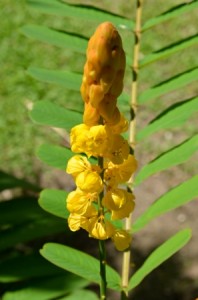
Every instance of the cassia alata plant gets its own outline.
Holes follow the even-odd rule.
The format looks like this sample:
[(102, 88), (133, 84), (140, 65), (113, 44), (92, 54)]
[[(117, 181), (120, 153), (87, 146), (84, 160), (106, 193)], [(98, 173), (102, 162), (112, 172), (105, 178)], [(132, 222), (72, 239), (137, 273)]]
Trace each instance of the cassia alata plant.
[[(69, 159), (66, 172), (72, 175), (76, 184), (76, 189), (67, 195), (67, 208), (69, 212), (68, 223), (71, 230), (76, 231), (81, 228), (87, 231), (89, 236), (98, 240), (100, 260), (96, 265), (100, 265), (100, 270), (92, 268), (94, 258), (78, 252), (74, 249), (56, 244), (46, 244), (41, 251), (42, 255), (55, 264), (93, 282), (100, 283), (95, 273), (100, 272), (101, 299), (106, 299), (106, 286), (121, 292), (121, 299), (127, 299), (129, 291), (134, 288), (155, 268), (182, 247), (190, 239), (190, 230), (183, 230), (162, 245), (151, 254), (142, 266), (129, 278), (131, 231), (137, 232), (155, 216), (174, 208), (191, 199), (190, 194), (186, 199), (183, 192), (178, 198), (178, 203), (174, 205), (175, 194), (170, 197), (167, 192), (165, 203), (159, 199), (153, 208), (154, 214), (151, 206), (146, 213), (133, 224), (129, 220), (134, 208), (134, 196), (131, 190), (133, 184), (132, 179), (126, 186), (126, 182), (131, 178), (137, 167), (137, 163), (134, 157), (132, 148), (139, 139), (140, 134), (136, 134), (136, 123), (134, 117), (138, 106), (137, 97), (137, 82), (139, 70), (145, 64), (139, 63), (140, 37), (146, 26), (141, 27), (142, 0), (137, 0), (136, 21), (133, 34), (135, 38), (132, 63), (128, 56), (128, 64), (132, 69), (133, 81), (132, 86), (130, 130), (125, 116), (120, 113), (117, 99), (123, 88), (123, 80), (125, 65), (125, 56), (122, 46), (122, 42), (118, 32), (112, 24), (107, 22), (101, 24), (89, 41), (87, 51), (87, 60), (85, 64), (81, 92), (84, 103), (83, 124), (74, 121), (78, 114), (68, 109), (59, 109), (54, 105), (47, 103), (48, 111), (53, 110), (51, 125), (57, 125), (70, 131), (71, 149), (74, 155)], [(109, 270), (105, 252), (105, 240), (111, 238), (117, 249), (124, 252), (122, 278), (117, 274), (113, 280), (115, 273)], [(131, 21), (110, 15), (117, 26), (126, 26), (125, 30), (131, 30)], [(54, 1), (54, 8), (63, 12), (68, 13), (73, 6)], [(79, 79), (78, 75), (71, 72), (65, 78), (66, 86), (70, 87), (70, 78)], [(41, 109), (45, 104), (39, 104), (34, 109), (35, 120), (45, 124), (37, 114), (35, 109)], [(27, 34), (38, 33), (37, 28), (26, 28)], [(116, 222), (126, 219), (126, 225), (121, 229)], [(41, 3), (47, 12), (51, 8), (50, 3)], [(142, 181), (140, 171), (135, 180), (136, 184)], [(75, 7), (76, 11), (80, 11), (82, 16), (85, 7)], [(49, 79), (52, 73), (38, 73)], [(84, 48), (85, 40), (80, 39), (81, 46), (80, 53)], [(163, 51), (156, 54), (156, 60), (163, 56)], [(57, 113), (58, 122), (54, 122), (54, 112)], [(48, 191), (44, 191), (40, 198), (47, 196)], [(111, 275), (106, 278), (105, 267)], [(45, 38), (53, 31), (48, 30), (45, 34)], [(74, 50), (78, 52), (79, 48), (74, 44)], [(159, 202), (159, 209), (155, 213), (155, 208)], [(63, 114), (59, 123), (59, 112)], [(61, 158), (64, 162), (60, 164), (65, 168), (65, 160)], [(129, 142), (123, 137), (129, 135)], [(170, 19), (172, 13), (168, 12), (167, 15)], [(53, 155), (57, 155), (52, 147)], [(154, 22), (160, 22), (158, 17)], [(58, 40), (58, 34), (53, 37)], [(75, 90), (78, 85), (75, 80)], [(85, 16), (89, 16), (88, 9)], [(99, 16), (101, 12), (94, 12)], [(148, 126), (155, 126), (155, 122)], [(176, 187), (176, 192), (181, 189)], [(86, 267), (87, 273), (83, 272)], [(65, 206), (65, 195), (63, 202)], [(67, 149), (70, 157), (70, 150)], [(178, 51), (176, 46), (174, 51)], [(60, 153), (64, 153), (62, 148)]]

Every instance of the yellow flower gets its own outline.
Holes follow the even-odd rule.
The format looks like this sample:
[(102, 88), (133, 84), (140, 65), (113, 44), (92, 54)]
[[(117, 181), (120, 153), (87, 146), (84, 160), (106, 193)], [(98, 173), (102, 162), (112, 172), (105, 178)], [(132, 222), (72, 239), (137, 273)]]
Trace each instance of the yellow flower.
[(76, 178), (76, 184), (78, 188), (85, 192), (94, 193), (94, 192), (99, 193), (103, 190), (103, 184), (102, 180), (100, 176), (97, 172), (93, 171), (86, 170), (78, 175)]
[(97, 165), (92, 165), (88, 160), (86, 157), (80, 155), (76, 155), (72, 157), (68, 162), (66, 170), (67, 173), (70, 174), (76, 179), (77, 176), (81, 173), (87, 170), (91, 171), (95, 171), (99, 173), (101, 172), (101, 168)]
[(113, 138), (113, 144), (112, 142), (110, 153), (109, 151), (108, 158), (115, 164), (119, 164), (123, 163), (124, 160), (128, 158), (129, 152), (130, 150), (128, 142), (120, 135), (113, 135), (112, 140)]
[(91, 170), (91, 165), (87, 158), (79, 155), (76, 155), (72, 157), (68, 162), (66, 170), (67, 173), (72, 175), (74, 178), (82, 172), (84, 172), (86, 170)]
[(71, 150), (74, 152), (87, 154), (88, 157), (93, 156), (97, 157), (99, 156), (103, 156), (111, 146), (112, 142), (112, 133), (109, 127), (105, 125), (97, 125), (90, 127), (84, 124), (80, 124), (80, 125), (74, 127), (71, 131), (70, 137), (71, 143)]
[(71, 231), (76, 231), (82, 228), (86, 230), (88, 230), (88, 228), (90, 220), (91, 219), (97, 216), (98, 213), (96, 209), (92, 206), (91, 205), (83, 216), (76, 213), (71, 213), (68, 218), (68, 225)]
[(103, 215), (102, 215), (98, 217), (93, 217), (90, 221), (88, 229), (89, 235), (97, 239), (104, 240), (109, 238), (113, 235), (115, 230), (113, 226), (109, 221), (105, 220)]
[(71, 231), (76, 231), (80, 229), (81, 225), (81, 219), (82, 219), (81, 215), (74, 213), (73, 213), (69, 215), (68, 220), (68, 225)]
[(118, 189), (113, 189), (107, 192), (104, 197), (102, 201), (103, 206), (110, 210), (119, 210), (126, 202), (127, 196), (128, 198), (127, 191), (120, 189), (116, 188)]
[(75, 191), (70, 192), (67, 198), (67, 210), (68, 208), (69, 212), (74, 213), (81, 215), (83, 215), (87, 212), (91, 205), (93, 201), (97, 201), (98, 197), (98, 194), (96, 193), (90, 193), (84, 192), (78, 189)]
[(105, 154), (111, 145), (112, 138), (111, 137), (111, 132), (107, 126), (103, 125), (95, 125), (97, 126), (92, 126), (90, 129), (89, 134), (86, 145), (87, 151), (88, 152), (87, 155), (90, 156), (92, 155), (97, 157), (105, 155)]
[(121, 229), (120, 230), (116, 230), (112, 238), (113, 241), (117, 250), (122, 251), (123, 251), (129, 248), (131, 243), (131, 238), (130, 234), (126, 231)]
[(90, 127), (84, 124), (80, 124), (72, 128), (70, 135), (70, 139), (71, 147), (72, 152), (81, 153), (85, 153), (84, 148), (85, 145), (87, 140)]
[(111, 162), (109, 162), (107, 163), (107, 167), (104, 173), (104, 178), (108, 185), (112, 186), (110, 187), (116, 186), (121, 183), (127, 182), (135, 171), (137, 167), (137, 162), (134, 156), (133, 155), (129, 155), (127, 159), (121, 164), (115, 164)]
[(125, 198), (126, 200), (124, 204), (122, 205), (120, 209), (114, 210), (111, 211), (111, 219), (114, 220), (121, 219), (129, 217), (130, 213), (133, 211), (135, 206), (134, 197), (132, 193), (128, 193), (127, 191), (127, 197)]

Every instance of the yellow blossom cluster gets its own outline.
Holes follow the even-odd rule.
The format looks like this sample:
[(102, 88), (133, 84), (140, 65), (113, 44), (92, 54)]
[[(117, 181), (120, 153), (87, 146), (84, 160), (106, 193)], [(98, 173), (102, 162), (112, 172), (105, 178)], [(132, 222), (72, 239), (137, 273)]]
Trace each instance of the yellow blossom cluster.
[[(134, 208), (134, 195), (120, 186), (128, 181), (136, 169), (137, 163), (133, 155), (130, 154), (130, 148), (128, 143), (121, 134), (128, 130), (128, 122), (120, 112), (117, 106), (117, 98), (121, 93), (123, 86), (123, 79), (125, 67), (125, 55), (122, 46), (122, 42), (117, 30), (111, 23), (105, 22), (98, 27), (88, 43), (87, 56), (87, 60), (84, 69), (83, 81), (81, 87), (81, 92), (85, 105), (83, 120), (84, 123), (73, 127), (70, 135), (71, 149), (75, 154), (68, 162), (66, 171), (73, 176), (76, 184), (76, 190), (68, 194), (67, 201), (67, 208), (70, 213), (68, 220), (69, 227), (72, 231), (76, 231), (82, 228), (89, 232), (90, 236), (101, 240), (112, 239), (117, 249), (121, 251), (127, 249), (130, 245), (131, 238), (129, 233), (123, 229), (118, 229), (114, 224), (114, 220), (121, 220), (129, 216)], [(91, 164), (89, 160), (90, 156), (98, 159), (98, 164)]]

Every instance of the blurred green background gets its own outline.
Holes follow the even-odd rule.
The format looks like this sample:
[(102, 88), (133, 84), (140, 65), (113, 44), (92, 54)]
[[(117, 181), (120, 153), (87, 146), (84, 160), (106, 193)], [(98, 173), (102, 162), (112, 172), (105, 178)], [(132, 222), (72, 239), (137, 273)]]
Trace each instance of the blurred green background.
[[(54, 187), (54, 182), (49, 181), (50, 175), (60, 183), (59, 187), (65, 189), (71, 181), (66, 182), (66, 178), (59, 172), (47, 167), (36, 158), (36, 149), (43, 143), (65, 144), (65, 139), (47, 127), (37, 125), (30, 120), (29, 111), (35, 101), (47, 100), (69, 108), (72, 102), (82, 101), (78, 93), (72, 92), (60, 86), (37, 81), (26, 73), (29, 66), (48, 69), (69, 70), (82, 73), (86, 56), (70, 52), (66, 49), (53, 46), (28, 38), (22, 34), (21, 27), (27, 24), (47, 25), (52, 28), (77, 32), (87, 37), (93, 33), (98, 24), (93, 22), (87, 26), (85, 22), (78, 22), (71, 18), (53, 16), (42, 14), (28, 7), (25, 0), (0, 0), (0, 38), (1, 42), (0, 51), (1, 66), (0, 71), (0, 135), (1, 151), (0, 162), (1, 170), (27, 180), (40, 186)], [(149, 299), (158, 299), (160, 291), (161, 299), (179, 300), (189, 300), (189, 291), (197, 291), (194, 280), (198, 271), (194, 267), (197, 254), (196, 234), (194, 234), (194, 241), (181, 256), (171, 259), (149, 279), (144, 284), (143, 292), (147, 295), (147, 291), (151, 291)], [(195, 202), (191, 205), (181, 208), (167, 217), (159, 219), (144, 231), (141, 236), (134, 239), (134, 256), (140, 265), (156, 243), (162, 243), (161, 237), (166, 237), (179, 227), (192, 225), (196, 228), (197, 216)], [(144, 33), (142, 37), (140, 58), (170, 44), (197, 33), (197, 11), (191, 11), (178, 17), (161, 24)], [(191, 47), (142, 69), (139, 78), (139, 91), (141, 92), (150, 87), (188, 69), (195, 68), (198, 64), (197, 48)], [(198, 172), (195, 162), (198, 156), (194, 155), (189, 161), (164, 172), (161, 177), (156, 177), (144, 183), (136, 193), (137, 197), (137, 212), (142, 211), (155, 199), (164, 192)], [(180, 143), (197, 132), (197, 116), (193, 115), (181, 128), (175, 128), (158, 133), (137, 145), (137, 156), (141, 167), (159, 154)], [(142, 128), (164, 109), (175, 103), (192, 97), (198, 94), (197, 82), (193, 82), (187, 86), (155, 99), (139, 107), (137, 127)], [(28, 218), (34, 222), (34, 210), (38, 210), (39, 220), (48, 220), (42, 227), (42, 222), (35, 225), (35, 232), (39, 231), (41, 227), (45, 231), (42, 236), (49, 235), (55, 224), (60, 227), (62, 234), (55, 239), (61, 242), (65, 242), (69, 235), (65, 228), (65, 220), (60, 220), (60, 224), (48, 214), (41, 210), (37, 204), (38, 193), (34, 193), (34, 208), (32, 212), (33, 218), (26, 198), (22, 199), (26, 206), (16, 206), (21, 220), (15, 220), (15, 210), (12, 210), (12, 216), (18, 230), (18, 221), (23, 230)], [(135, 14), (135, 1), (114, 0), (90, 1), (86, 0), (82, 3), (95, 5), (99, 7), (128, 17), (134, 20)], [(28, 244), (18, 241), (14, 233), (13, 249), (3, 253), (4, 258), (22, 254), (27, 254), (35, 250), (37, 255), (44, 242), (53, 240), (54, 236), (49, 236), (38, 241), (33, 241)], [(144, 1), (143, 23), (151, 18), (184, 1), (158, 0)], [(124, 31), (120, 30), (123, 40), (125, 50), (132, 56), (133, 39)], [(127, 67), (125, 79), (125, 91), (130, 93), (131, 85), (131, 70)], [(8, 199), (23, 194), (27, 195), (29, 191), (21, 190), (3, 194), (3, 199)], [(13, 201), (2, 201), (2, 204), (8, 205), (6, 218), (10, 216), (9, 210)], [(154, 295), (152, 289), (158, 278), (160, 284)], [(26, 231), (21, 231), (25, 235), (31, 234), (32, 222)], [(88, 251), (92, 251), (94, 243), (92, 239), (92, 244), (87, 244)], [(190, 267), (190, 271), (183, 273), (183, 266)], [(115, 264), (119, 263), (116, 254), (112, 258)], [(85, 240), (76, 238), (77, 242), (82, 245)], [(177, 294), (171, 294), (171, 289), (177, 291)], [(187, 280), (180, 284), (186, 275)], [(71, 3), (78, 3), (83, 1), (71, 1)], [(141, 295), (135, 299), (144, 299)], [(168, 292), (166, 285), (171, 286)]]

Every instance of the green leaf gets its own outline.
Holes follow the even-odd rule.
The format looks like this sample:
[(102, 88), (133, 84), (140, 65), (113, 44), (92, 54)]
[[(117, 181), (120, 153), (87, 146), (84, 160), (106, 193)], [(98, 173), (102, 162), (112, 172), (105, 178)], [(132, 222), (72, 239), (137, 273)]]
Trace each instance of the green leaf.
[(46, 216), (46, 214), (39, 206), (37, 202), (37, 198), (32, 197), (28, 196), (22, 196), (24, 197), (15, 198), (8, 201), (1, 201), (0, 204), (0, 225), (4, 226), (9, 227), (26, 222), (41, 218)]
[(92, 300), (99, 300), (99, 299), (95, 293), (91, 291), (87, 290), (79, 290), (75, 291), (71, 294), (68, 296), (62, 298), (59, 300), (77, 300), (81, 299)]
[(10, 174), (3, 172), (5, 171), (0, 171), (0, 191), (2, 191), (6, 189), (19, 188), (25, 189), (28, 190), (36, 191), (40, 191), (40, 188), (30, 183), (24, 179), (20, 179)]
[(14, 291), (7, 292), (3, 295), (2, 300), (15, 300), (13, 299), (22, 300), (38, 300), (59, 299), (59, 297), (78, 289), (87, 286), (88, 282), (85, 280), (71, 274), (67, 274), (65, 271), (65, 275), (61, 275), (53, 277), (48, 277), (44, 279), (40, 280), (41, 279), (30, 281), (28, 285), (21, 289)]
[(15, 245), (16, 244), (30, 241), (48, 235), (50, 235), (62, 232), (66, 232), (67, 228), (65, 222), (61, 219), (51, 216), (48, 214), (46, 214), (45, 217), (31, 221), (21, 223), (17, 226), (5, 228), (5, 229), (1, 231), (0, 240), (0, 250), (4, 250)]
[(39, 205), (46, 211), (54, 215), (65, 219), (68, 218), (69, 213), (66, 209), (66, 198), (68, 194), (66, 191), (60, 190), (50, 189), (46, 189), (42, 191), (39, 198)]
[(189, 118), (190, 118), (192, 114), (198, 111), (198, 97), (196, 98), (176, 103), (164, 111), (154, 119), (137, 134), (137, 140), (139, 141), (146, 138), (152, 134), (162, 129), (166, 129), (180, 126), (181, 125)]
[(64, 87), (64, 88), (76, 91), (79, 91), (82, 79), (82, 74), (71, 72), (66, 71), (50, 70), (40, 68), (30, 67), (29, 69), (28, 67), (27, 73), (37, 80), (43, 81), (49, 83), (57, 84)]
[[(93, 257), (87, 254), (69, 247), (54, 243), (47, 243), (40, 251), (41, 255), (51, 262), (60, 267), (66, 270), (84, 278), (91, 282), (100, 283), (99, 265), (99, 261)], [(107, 270), (107, 277), (108, 287), (114, 290), (120, 290), (120, 277), (118, 273), (113, 269), (107, 265), (106, 272)]]
[(180, 17), (181, 14), (188, 12), (197, 8), (198, 7), (198, 3), (197, 0), (194, 1), (186, 2), (173, 7), (170, 9), (161, 14), (160, 15), (150, 19), (143, 25), (142, 30), (143, 31), (147, 30), (157, 25), (176, 17)]
[(129, 285), (128, 290), (130, 290), (134, 288), (140, 284), (145, 277), (161, 264), (166, 260), (169, 258), (179, 250), (190, 240), (191, 236), (191, 230), (189, 229), (184, 229), (177, 233), (151, 253), (151, 255), (149, 256), (141, 267), (135, 273), (131, 278), (129, 282)]
[(146, 179), (150, 176), (160, 171), (168, 169), (168, 168), (182, 163), (186, 161), (197, 151), (198, 147), (198, 135), (196, 135), (186, 140), (173, 148), (162, 154), (158, 157), (156, 158), (147, 165), (143, 167), (137, 175), (135, 179), (135, 185), (139, 185), (142, 181)]
[(35, 25), (26, 25), (22, 27), (21, 28), (21, 32), (28, 37), (39, 40), (39, 41), (47, 43), (51, 45), (53, 45), (64, 48), (64, 49), (68, 49), (75, 52), (85, 54), (87, 46), (88, 41), (84, 38), (77, 35), (65, 32), (59, 32), (56, 30), (48, 28), (43, 26)]
[(63, 108), (55, 104), (48, 101), (39, 101), (41, 102), (36, 102), (30, 114), (31, 119), (36, 122), (43, 125), (48, 125), (54, 127), (63, 128), (69, 131), (72, 127), (78, 124), (82, 123), (82, 116), (80, 113)]
[(133, 23), (132, 21), (120, 16), (104, 10), (98, 8), (90, 5), (73, 5), (70, 3), (67, 4), (66, 1), (61, 3), (62, 2), (51, 0), (27, 0), (28, 4), (33, 8), (45, 13), (50, 14), (66, 17), (75, 18), (79, 21), (79, 20), (92, 21), (99, 23), (101, 23), (107, 21), (107, 20), (115, 24), (116, 26), (121, 27), (132, 29)]
[(143, 103), (151, 99), (158, 97), (175, 90), (185, 86), (192, 82), (197, 80), (198, 78), (198, 68), (195, 68), (188, 70), (177, 75), (173, 77), (154, 86), (140, 94), (139, 98), (138, 99), (138, 103)]
[(47, 276), (56, 276), (61, 274), (65, 274), (65, 271), (55, 266), (47, 261), (37, 253), (31, 253), (33, 254), (23, 255), (18, 255), (15, 257), (10, 258), (0, 262), (0, 282), (4, 282), (5, 283), (25, 280), (39, 277), (39, 278)]
[(182, 50), (187, 49), (187, 48), (198, 44), (198, 35), (194, 35), (189, 37), (188, 37), (175, 43), (171, 44), (166, 47), (152, 53), (146, 56), (140, 62), (140, 68), (144, 67), (151, 63), (155, 62), (161, 59), (165, 58)]
[(39, 158), (41, 160), (48, 165), (65, 171), (67, 162), (73, 155), (73, 154), (70, 149), (58, 146), (56, 146), (49, 144), (44, 144), (40, 146), (37, 151), (37, 155)]
[(137, 232), (138, 231), (147, 225), (150, 221), (159, 216), (176, 208), (181, 206), (198, 197), (198, 191), (197, 187), (198, 179), (198, 175), (197, 175), (177, 186), (163, 195), (152, 204), (134, 223), (132, 227), (133, 232)]

